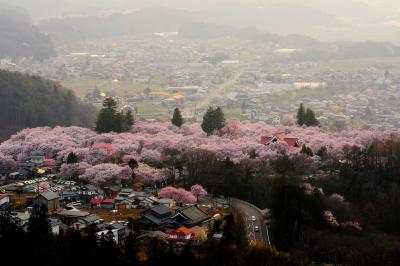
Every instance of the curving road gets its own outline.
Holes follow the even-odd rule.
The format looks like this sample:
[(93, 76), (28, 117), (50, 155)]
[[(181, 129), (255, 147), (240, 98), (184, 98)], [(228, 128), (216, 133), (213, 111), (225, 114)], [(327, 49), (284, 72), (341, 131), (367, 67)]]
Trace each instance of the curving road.
[[(260, 242), (270, 246), (271, 247), (269, 236), (268, 228), (265, 222), (264, 217), (259, 209), (255, 206), (247, 202), (240, 200), (232, 198), (231, 201), (231, 206), (236, 209), (241, 213), (246, 226), (247, 236), (249, 244), (255, 242)], [(256, 220), (254, 223), (252, 220), (252, 216), (256, 216)], [(256, 226), (260, 229), (256, 231)]]

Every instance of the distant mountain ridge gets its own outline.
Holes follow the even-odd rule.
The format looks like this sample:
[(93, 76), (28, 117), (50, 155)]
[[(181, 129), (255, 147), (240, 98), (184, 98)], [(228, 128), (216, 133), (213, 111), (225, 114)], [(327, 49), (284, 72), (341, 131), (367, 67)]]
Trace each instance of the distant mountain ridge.
[(32, 76), (16, 72), (12, 72), (0, 70), (0, 104), (1, 108), (0, 117), (0, 140), (8, 137), (19, 130), (27, 127), (48, 126), (54, 126), (58, 125), (67, 126), (73, 125), (91, 127), (94, 125), (97, 110), (90, 105), (82, 103), (78, 100), (73, 92), (62, 87), (57, 83), (42, 78), (37, 76)]
[(42, 33), (38, 27), (31, 24), (29, 15), (24, 10), (6, 5), (0, 5), (0, 34), (1, 38), (0, 45), (0, 58), (7, 58), (30, 57), (40, 60), (42, 60), (56, 54), (52, 41), (48, 36)]
[(61, 43), (67, 41), (73, 41), (80, 40), (112, 37), (117, 36), (141, 34), (145, 34), (157, 32), (166, 32), (177, 31), (182, 24), (188, 22), (193, 21), (191, 14), (185, 11), (181, 10), (162, 8), (147, 8), (131, 13), (120, 13), (107, 16), (92, 16), (72, 17), (68, 18), (43, 20), (38, 26), (45, 32), (47, 32), (56, 43)]

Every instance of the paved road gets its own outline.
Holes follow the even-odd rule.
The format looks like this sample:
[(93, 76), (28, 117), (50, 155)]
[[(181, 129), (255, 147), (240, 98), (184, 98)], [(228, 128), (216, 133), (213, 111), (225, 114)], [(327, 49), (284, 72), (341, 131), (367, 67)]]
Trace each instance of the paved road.
[(183, 109), (186, 111), (193, 111), (193, 108), (198, 109), (205, 109), (209, 107), (214, 99), (216, 98), (224, 95), (226, 90), (235, 85), (237, 81), (240, 77), (243, 72), (240, 68), (239, 70), (236, 70), (228, 80), (221, 84), (216, 86), (215, 88), (210, 89), (204, 99), (195, 103), (197, 104), (193, 107), (194, 106), (188, 106), (187, 109)]
[[(256, 242), (260, 242), (271, 246), (268, 229), (264, 221), (264, 218), (260, 210), (255, 206), (247, 202), (242, 201), (237, 199), (231, 199), (231, 203), (232, 207), (236, 208), (243, 216), (246, 228), (249, 243)], [(252, 220), (252, 216), (256, 216), (256, 220), (254, 223)], [(257, 232), (255, 229), (257, 225), (259, 229)]]

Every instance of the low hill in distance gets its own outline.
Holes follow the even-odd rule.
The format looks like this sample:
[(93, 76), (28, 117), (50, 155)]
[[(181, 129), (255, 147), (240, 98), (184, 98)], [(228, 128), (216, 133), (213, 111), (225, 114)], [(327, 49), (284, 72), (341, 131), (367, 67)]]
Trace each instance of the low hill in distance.
[(58, 83), (46, 80), (37, 76), (31, 76), (19, 73), (0, 70), (0, 104), (1, 108), (0, 119), (0, 140), (3, 140), (19, 130), (27, 127), (48, 126), (54, 126), (58, 125), (67, 126), (75, 125), (80, 126), (92, 127), (96, 116), (96, 109), (89, 105), (83, 103), (78, 100), (73, 92), (62, 87)]
[(40, 60), (48, 58), (56, 53), (52, 42), (48, 36), (41, 32), (39, 28), (31, 24), (31, 19), (24, 9), (19, 8), (6, 5), (0, 5), (0, 34), (1, 38), (0, 45), (0, 58), (7, 58), (30, 57)]

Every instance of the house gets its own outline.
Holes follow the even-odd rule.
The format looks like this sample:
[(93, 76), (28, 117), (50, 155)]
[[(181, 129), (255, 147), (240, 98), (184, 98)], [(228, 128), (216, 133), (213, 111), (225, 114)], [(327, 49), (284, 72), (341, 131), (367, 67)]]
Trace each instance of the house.
[(50, 158), (47, 158), (43, 160), (42, 165), (44, 169), (49, 171), (52, 172), (56, 170), (57, 165), (55, 160)]
[(114, 207), (115, 200), (113, 199), (103, 199), (100, 205), (101, 207), (102, 208), (113, 209)]
[(163, 205), (158, 205), (143, 212), (142, 217), (135, 221), (136, 225), (142, 230), (150, 230), (152, 231), (157, 230), (163, 227), (172, 228), (178, 228), (179, 224), (173, 219), (173, 213), (171, 209)]
[(100, 208), (101, 206), (101, 202), (102, 204), (103, 199), (99, 198), (92, 198), (89, 203), (90, 203), (91, 208), (96, 208), (94, 207)]
[(60, 199), (63, 203), (67, 203), (75, 201), (79, 201), (81, 198), (78, 192), (79, 191), (65, 190), (60, 190), (59, 195), (60, 195)]
[(58, 219), (50, 218), (50, 224), (53, 236), (54, 235), (58, 235), (62, 232), (66, 232), (68, 230), (68, 226), (63, 223), (59, 220)]
[(135, 205), (134, 204), (134, 200), (129, 198), (125, 199), (120, 200), (119, 198), (118, 202), (116, 198), (116, 202), (115, 205), (117, 209), (129, 209), (134, 208), (137, 206)]
[(60, 196), (56, 193), (51, 191), (47, 191), (40, 194), (37, 199), (40, 206), (44, 205), (46, 206), (48, 211), (50, 214), (55, 213), (57, 212), (60, 207)]
[(70, 225), (76, 230), (80, 230), (89, 226), (93, 224), (96, 224), (100, 222), (100, 217), (94, 214), (90, 214), (86, 216), (81, 216), (77, 217), (75, 222)]
[(0, 194), (0, 209), (2, 209), (6, 207), (10, 202), (10, 197), (8, 195), (4, 194)]
[(37, 164), (35, 165), (39, 165), (43, 164), (44, 160), (46, 159), (45, 156), (31, 156), (29, 161), (32, 163)]
[(18, 212), (13, 215), (13, 220), (14, 218), (17, 227), (24, 227), (28, 224), (30, 216), (30, 213), (28, 212)]
[(298, 148), (301, 146), (298, 138), (288, 137), (285, 136), (287, 135), (283, 132), (280, 132), (276, 133), (272, 136), (262, 136), (261, 139), (260, 143), (264, 145), (268, 145), (272, 143), (281, 142), (285, 142), (289, 147), (290, 148)]
[(162, 198), (158, 200), (158, 203), (161, 205), (163, 205), (170, 208), (171, 207), (175, 206), (176, 204), (175, 200), (166, 198)]
[(211, 216), (202, 211), (202, 210), (195, 205), (191, 206), (190, 206), (182, 208), (178, 210), (177, 211), (174, 217), (173, 217), (175, 221), (179, 222), (178, 223), (190, 228), (203, 223), (211, 218)]
[(117, 230), (118, 240), (120, 243), (124, 241), (129, 234), (130, 231), (125, 223), (121, 222), (111, 222), (108, 227), (112, 230)]
[(184, 227), (180, 227), (177, 229), (169, 231), (168, 234), (167, 241), (182, 242), (187, 242), (193, 239), (193, 234), (192, 230), (187, 228), (183, 226)]
[(140, 201), (138, 205), (141, 208), (150, 208), (156, 205), (158, 205), (158, 198), (157, 198), (153, 196), (149, 196), (145, 198)]
[(77, 222), (81, 219), (90, 215), (90, 213), (81, 211), (73, 210), (63, 210), (59, 212), (58, 211), (57, 215), (61, 221), (68, 225), (71, 225)]

